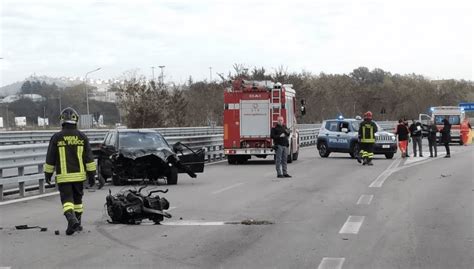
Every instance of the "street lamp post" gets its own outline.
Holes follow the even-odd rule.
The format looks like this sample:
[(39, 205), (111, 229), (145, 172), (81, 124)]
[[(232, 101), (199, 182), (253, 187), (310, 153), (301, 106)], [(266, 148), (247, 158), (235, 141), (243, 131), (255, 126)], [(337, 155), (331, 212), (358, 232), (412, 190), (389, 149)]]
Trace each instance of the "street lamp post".
[(87, 115), (91, 114), (90, 113), (89, 108), (89, 97), (87, 85), (87, 78), (88, 74), (98, 71), (102, 68), (100, 67), (96, 69), (88, 72), (85, 75), (85, 82), (84, 82), (86, 94), (86, 101), (87, 111)]
[(209, 72), (210, 76), (210, 80), (209, 83), (211, 83), (212, 79), (212, 67), (209, 67), (210, 73)]
[(154, 71), (155, 67), (156, 66), (153, 66), (151, 67), (152, 71), (152, 81), (156, 80), (155, 79)]
[(158, 66), (161, 70), (161, 85), (163, 85), (163, 69), (167, 66), (161, 65), (159, 66)]

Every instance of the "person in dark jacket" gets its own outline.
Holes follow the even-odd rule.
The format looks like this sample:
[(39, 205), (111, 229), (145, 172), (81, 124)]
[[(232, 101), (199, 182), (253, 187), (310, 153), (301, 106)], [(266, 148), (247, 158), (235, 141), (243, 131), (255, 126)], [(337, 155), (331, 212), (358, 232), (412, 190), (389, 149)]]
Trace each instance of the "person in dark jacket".
[(398, 137), (398, 142), (402, 157), (403, 158), (405, 158), (407, 155), (407, 150), (409, 135), (409, 131), (404, 122), (401, 118), (398, 122), (399, 123), (396, 128), (395, 133)]
[(63, 212), (67, 220), (66, 235), (72, 235), (74, 232), (82, 230), (81, 221), (83, 210), (82, 198), (83, 194), (83, 184), (87, 177), (91, 185), (94, 185), (96, 166), (88, 139), (86, 135), (77, 129), (77, 123), (79, 119), (78, 113), (73, 109), (69, 107), (61, 111), (60, 120), (63, 129), (52, 136), (49, 145), (44, 166), (45, 180), (48, 185), (50, 184), (54, 171), (56, 171), (56, 175), (55, 179), (60, 193), (60, 197), (63, 208)]
[(372, 161), (373, 157), (373, 147), (375, 143), (375, 134), (378, 130), (377, 126), (372, 120), (372, 111), (367, 111), (364, 115), (364, 120), (360, 124), (358, 133), (360, 144), (361, 149), (360, 154), (356, 160), (360, 163), (361, 161), (360, 156), (363, 160), (363, 165), (373, 165)]
[[(438, 131), (436, 124), (435, 125), (434, 121), (430, 121), (429, 123), (428, 132), (428, 138), (430, 154), (430, 157), (437, 157), (437, 137), (436, 135)], [(434, 154), (433, 156), (433, 152), (434, 150)]]
[(417, 146), (418, 144), (419, 152), (419, 156), (422, 157), (423, 157), (422, 146), (422, 128), (421, 123), (414, 120), (412, 120), (412, 123), (409, 128), (411, 137), (413, 142), (413, 146), (414, 156), (415, 158), (417, 154)]
[(450, 149), (449, 144), (451, 140), (451, 125), (448, 120), (448, 119), (444, 118), (443, 121), (444, 126), (443, 127), (440, 131), (441, 135), (441, 141), (444, 145), (446, 150), (446, 154), (445, 158), (450, 158)]
[(275, 151), (275, 162), (277, 174), (277, 178), (291, 177), (287, 171), (287, 161), (289, 142), (290, 131), (283, 123), (283, 117), (279, 115), (277, 125), (271, 129), (271, 138), (273, 139)]

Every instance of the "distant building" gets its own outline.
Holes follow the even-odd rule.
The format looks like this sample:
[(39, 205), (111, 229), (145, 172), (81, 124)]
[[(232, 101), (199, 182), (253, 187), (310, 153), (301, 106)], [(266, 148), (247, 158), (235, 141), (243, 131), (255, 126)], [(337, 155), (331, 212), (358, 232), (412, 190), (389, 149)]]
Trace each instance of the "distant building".
[(0, 103), (11, 103), (19, 100), (22, 98), (26, 98), (31, 100), (34, 102), (40, 102), (45, 100), (45, 98), (40, 95), (36, 94), (17, 94), (15, 95), (9, 95), (4, 98), (1, 101), (0, 99)]

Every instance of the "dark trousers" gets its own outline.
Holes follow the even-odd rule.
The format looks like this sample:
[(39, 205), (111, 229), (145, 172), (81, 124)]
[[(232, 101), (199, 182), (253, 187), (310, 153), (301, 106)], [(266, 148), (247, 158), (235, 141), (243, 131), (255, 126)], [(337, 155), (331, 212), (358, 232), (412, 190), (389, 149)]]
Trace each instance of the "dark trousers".
[(444, 144), (446, 151), (446, 155), (450, 156), (450, 149), (449, 142), (444, 142)]
[(276, 167), (277, 175), (282, 175), (287, 174), (287, 161), (288, 151), (288, 147), (279, 145), (276, 145), (276, 150), (275, 155), (276, 153), (275, 159), (275, 163)]
[(69, 183), (58, 183), (58, 190), (59, 188), (61, 202), (63, 206), (63, 212), (69, 211), (73, 211), (77, 213), (82, 213), (83, 211), (82, 199), (83, 195), (83, 182), (71, 182)]
[[(437, 156), (437, 144), (436, 137), (432, 138), (428, 138), (429, 146), (430, 156), (435, 156), (436, 158)], [(434, 155), (433, 155), (433, 151), (434, 151)]]
[(374, 154), (373, 155), (373, 151), (374, 143), (360, 143), (360, 155), (362, 158), (362, 159), (366, 158), (368, 159), (372, 159)]
[(422, 137), (420, 136), (412, 136), (413, 146), (414, 157), (415, 156), (417, 155), (417, 146), (419, 150), (419, 156), (421, 157), (423, 155), (422, 148)]

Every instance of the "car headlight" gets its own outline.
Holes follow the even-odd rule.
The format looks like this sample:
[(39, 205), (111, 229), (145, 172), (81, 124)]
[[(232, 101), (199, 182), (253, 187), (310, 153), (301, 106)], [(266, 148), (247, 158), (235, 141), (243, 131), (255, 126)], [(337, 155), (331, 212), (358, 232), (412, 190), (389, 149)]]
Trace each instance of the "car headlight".
[(391, 136), (391, 140), (394, 141), (396, 141), (396, 137), (395, 136)]

